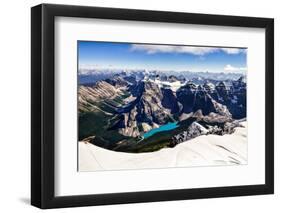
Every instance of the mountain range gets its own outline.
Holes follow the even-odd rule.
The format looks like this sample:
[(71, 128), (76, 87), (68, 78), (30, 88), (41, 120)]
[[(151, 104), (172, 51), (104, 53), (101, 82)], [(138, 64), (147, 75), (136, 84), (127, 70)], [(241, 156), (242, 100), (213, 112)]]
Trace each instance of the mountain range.
[[(117, 151), (132, 152), (148, 152), (157, 150), (168, 146), (172, 147), (179, 143), (203, 134), (224, 134), (231, 133), (234, 128), (239, 125), (239, 120), (246, 119), (246, 78), (242, 75), (230, 75), (228, 79), (226, 74), (221, 78), (211, 74), (210, 73), (190, 76), (175, 72), (168, 75), (162, 72), (152, 71), (133, 71), (129, 72), (121, 71), (116, 73), (112, 71), (108, 76), (104, 73), (86, 74), (90, 76), (85, 82), (85, 75), (79, 76), (80, 83), (78, 93), (79, 125), (79, 140), (87, 141), (101, 147)], [(152, 134), (146, 134), (151, 131), (156, 131)]]

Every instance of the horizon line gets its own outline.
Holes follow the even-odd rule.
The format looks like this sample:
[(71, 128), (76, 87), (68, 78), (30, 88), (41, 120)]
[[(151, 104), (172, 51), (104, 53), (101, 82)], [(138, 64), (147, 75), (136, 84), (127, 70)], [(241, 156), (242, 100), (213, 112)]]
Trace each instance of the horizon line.
[(186, 70), (175, 70), (171, 69), (167, 70), (160, 69), (156, 69), (138, 68), (105, 68), (101, 67), (99, 68), (78, 68), (78, 74), (82, 74), (84, 73), (80, 73), (80, 70), (94, 71), (96, 70), (119, 71), (125, 71), (123, 72), (130, 71), (146, 71), (171, 72), (184, 72), (201, 73), (215, 73), (232, 74), (246, 74), (247, 72), (247, 67), (246, 70), (234, 72), (228, 71), (208, 71), (210, 70), (202, 71), (193, 71), (188, 69)]

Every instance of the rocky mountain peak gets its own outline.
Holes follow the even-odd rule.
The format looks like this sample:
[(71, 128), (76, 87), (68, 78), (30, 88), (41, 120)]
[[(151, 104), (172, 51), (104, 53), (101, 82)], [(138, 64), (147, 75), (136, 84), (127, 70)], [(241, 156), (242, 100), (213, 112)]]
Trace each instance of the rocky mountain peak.
[(245, 76), (241, 76), (237, 81), (242, 83), (246, 83), (246, 77)]
[(213, 83), (209, 82), (205, 82), (203, 85), (203, 86), (207, 92), (213, 92), (215, 89), (215, 85)]
[(168, 78), (168, 81), (172, 83), (178, 81), (179, 80), (176, 76), (172, 75), (171, 74)]

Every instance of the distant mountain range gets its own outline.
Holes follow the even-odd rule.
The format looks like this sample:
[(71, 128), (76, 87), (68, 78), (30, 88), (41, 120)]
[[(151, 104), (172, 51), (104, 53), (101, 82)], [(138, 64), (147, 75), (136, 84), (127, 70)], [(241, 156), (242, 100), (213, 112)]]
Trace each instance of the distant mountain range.
[[(236, 120), (246, 119), (246, 88), (247, 86), (245, 76), (240, 74), (177, 72), (166, 72), (135, 70), (134, 71), (102, 72), (85, 72), (79, 75), (79, 82), (80, 82), (78, 94), (79, 104), (79, 140), (84, 140), (105, 148), (118, 151), (133, 152), (141, 152), (154, 151), (169, 146), (173, 146), (182, 141), (199, 136), (203, 134), (222, 134), (231, 133), (234, 127), (240, 125)], [(145, 133), (159, 128), (164, 128), (147, 138)], [(172, 129), (166, 126), (171, 124), (176, 124)]]
[(138, 69), (133, 70), (111, 69), (80, 69), (79, 72), (79, 84), (89, 84), (94, 83), (94, 82), (111, 78), (115, 75), (120, 75), (124, 74), (129, 75), (138, 75), (145, 76), (143, 75), (150, 76), (150, 78), (152, 78), (157, 76), (161, 76), (162, 79), (166, 79), (170, 76), (175, 76), (180, 79), (190, 80), (197, 81), (194, 83), (201, 83), (207, 79), (219, 80), (223, 81), (228, 80), (235, 80), (239, 78), (242, 74), (241, 73), (221, 72), (202, 72), (180, 71), (169, 71), (149, 70), (151, 71)]

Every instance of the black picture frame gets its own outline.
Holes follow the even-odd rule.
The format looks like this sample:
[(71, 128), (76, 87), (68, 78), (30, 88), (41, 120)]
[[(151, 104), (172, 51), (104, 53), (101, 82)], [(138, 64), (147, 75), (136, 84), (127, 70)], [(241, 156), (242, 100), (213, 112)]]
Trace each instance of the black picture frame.
[[(51, 208), (70, 207), (113, 204), (132, 203), (207, 198), (269, 194), (274, 193), (274, 20), (269, 18), (231, 16), (185, 13), (141, 10), (119, 9), (96, 7), (74, 6), (46, 4), (42, 4), (31, 8), (31, 115), (31, 204), (42, 209)], [(55, 58), (54, 49), (54, 21), (56, 16), (110, 19), (170, 23), (195, 24), (206, 25), (231, 26), (257, 28), (264, 28), (266, 33), (265, 63), (265, 79), (266, 101), (265, 156), (265, 184), (259, 185), (233, 186), (206, 188), (153, 191), (122, 193), (63, 196), (56, 197), (54, 194), (55, 184), (54, 156), (55, 144), (54, 136), (55, 126), (55, 106), (54, 63)]]

